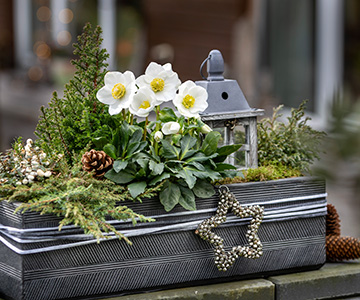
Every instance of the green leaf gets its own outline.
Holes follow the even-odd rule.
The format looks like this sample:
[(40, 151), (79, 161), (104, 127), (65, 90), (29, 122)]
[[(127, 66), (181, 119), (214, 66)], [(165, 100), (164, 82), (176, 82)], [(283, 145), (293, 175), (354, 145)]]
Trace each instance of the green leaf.
[(106, 144), (103, 149), (105, 153), (114, 159), (116, 159), (117, 158), (116, 149), (114, 145), (110, 144)]
[(135, 142), (129, 145), (129, 146), (126, 152), (126, 158), (130, 158), (133, 155), (138, 153), (144, 149), (146, 148), (147, 144), (146, 140), (141, 142)]
[(197, 139), (196, 138), (191, 136), (188, 134), (187, 134), (181, 139), (180, 143), (181, 149), (181, 153), (180, 160), (181, 160), (194, 154), (195, 152), (193, 151), (189, 154), (188, 152), (193, 148), (197, 141)]
[(103, 137), (97, 137), (92, 139), (92, 141), (96, 147), (96, 148), (100, 149), (104, 149), (102, 148), (108, 143), (108, 139), (106, 137), (102, 136)]
[(140, 169), (135, 175), (136, 180), (140, 180), (138, 179), (143, 180), (144, 178), (145, 176), (146, 178), (146, 171), (144, 169)]
[(149, 182), (149, 185), (152, 186), (168, 178), (170, 178), (170, 174), (165, 172), (163, 173), (162, 174), (155, 177)]
[(150, 173), (153, 175), (158, 175), (162, 173), (164, 169), (164, 164), (162, 163), (157, 163), (154, 161), (150, 161), (149, 163), (149, 167), (152, 172)]
[(195, 184), (197, 179), (194, 175), (193, 171), (195, 170), (195, 171), (197, 170), (189, 166), (187, 166), (185, 167), (179, 171), (178, 172), (175, 176), (179, 178), (183, 178), (187, 184), (190, 189), (192, 189), (193, 188)]
[(215, 194), (215, 190), (213, 186), (208, 181), (202, 180), (197, 180), (197, 181), (193, 189), (192, 190), (197, 197), (202, 198), (208, 198), (214, 195)]
[(176, 147), (170, 144), (167, 140), (163, 139), (161, 141), (163, 148), (163, 154), (162, 154), (164, 158), (171, 159), (178, 159), (179, 157), (179, 149)]
[(205, 155), (209, 156), (213, 154), (217, 151), (217, 146), (219, 141), (221, 137), (221, 135), (219, 132), (215, 131), (211, 131), (211, 132), (207, 134), (203, 142), (201, 150), (202, 150)]
[(213, 170), (207, 166), (205, 167), (205, 171), (194, 171), (194, 176), (195, 174), (198, 178), (207, 180), (212, 181), (219, 179), (223, 178), (222, 177), (219, 172)]
[(118, 173), (122, 170), (126, 168), (128, 164), (128, 161), (119, 160), (115, 160), (117, 161), (114, 161), (113, 168), (114, 169), (116, 173)]
[(146, 182), (135, 182), (130, 184), (129, 183), (128, 188), (130, 193), (133, 198), (137, 198), (136, 197), (144, 192), (147, 185), (146, 186)]
[(194, 193), (188, 188), (187, 188), (180, 185), (179, 186), (181, 192), (181, 196), (179, 200), (179, 204), (184, 208), (187, 210), (196, 210), (196, 206), (195, 197)]
[(213, 156), (207, 156), (203, 153), (201, 152), (199, 152), (184, 161), (187, 163), (190, 163), (194, 161), (201, 162), (207, 161), (208, 160), (215, 156), (214, 155), (217, 156), (217, 154), (211, 155)]
[(111, 169), (105, 174), (105, 178), (109, 179), (118, 184), (125, 184), (130, 182), (135, 178), (133, 174), (129, 173), (124, 170), (119, 173), (115, 173), (117, 172), (113, 169)]
[(128, 123), (124, 121), (121, 126), (119, 132), (119, 136), (121, 143), (122, 149), (126, 149), (128, 144), (131, 133), (131, 131)]
[(236, 170), (236, 167), (230, 164), (222, 163), (218, 163), (217, 162), (215, 171), (219, 171), (230, 170), (228, 169), (232, 170)]
[(159, 113), (159, 120), (164, 123), (172, 121), (176, 121), (177, 119), (176, 115), (172, 109), (168, 107), (164, 107)]
[(165, 185), (164, 189), (160, 192), (159, 196), (161, 204), (162, 204), (167, 212), (171, 211), (179, 202), (180, 196), (181, 194), (179, 186), (175, 183), (167, 182)]
[(143, 132), (142, 129), (139, 128), (137, 129), (133, 132), (129, 141), (129, 144), (136, 143), (134, 142), (139, 142), (141, 141), (143, 136)]
[(229, 145), (223, 146), (217, 149), (217, 151), (216, 151), (219, 155), (220, 156), (227, 156), (235, 152), (240, 149), (242, 145), (240, 144), (235, 144), (233, 145)]

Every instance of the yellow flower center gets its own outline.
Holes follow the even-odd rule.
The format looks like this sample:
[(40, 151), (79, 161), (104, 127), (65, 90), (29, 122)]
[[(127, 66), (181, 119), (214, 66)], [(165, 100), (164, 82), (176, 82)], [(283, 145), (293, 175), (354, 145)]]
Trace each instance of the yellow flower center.
[(195, 98), (192, 96), (188, 94), (189, 95), (186, 95), (183, 99), (182, 103), (184, 107), (188, 109), (194, 106), (195, 102)]
[(150, 105), (149, 101), (145, 100), (146, 101), (143, 101), (139, 107), (139, 109), (142, 108), (142, 109), (146, 109), (150, 107)]
[(120, 83), (116, 84), (115, 84), (112, 90), (112, 95), (114, 99), (118, 99), (122, 98), (125, 94), (126, 93), (126, 89), (124, 85)]
[(161, 78), (154, 78), (150, 84), (150, 85), (152, 89), (155, 93), (158, 92), (162, 91), (164, 89), (165, 81)]

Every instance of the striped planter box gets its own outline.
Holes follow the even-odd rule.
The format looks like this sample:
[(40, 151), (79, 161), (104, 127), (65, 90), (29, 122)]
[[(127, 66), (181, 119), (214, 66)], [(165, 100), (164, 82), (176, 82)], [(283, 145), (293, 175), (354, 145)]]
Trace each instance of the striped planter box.
[[(197, 200), (198, 210), (193, 212), (183, 210), (179, 207), (166, 214), (157, 199), (146, 200), (142, 203), (129, 203), (128, 206), (138, 212), (157, 219), (155, 223), (139, 224), (134, 227), (128, 222), (109, 221), (132, 240), (133, 246), (114, 238), (97, 243), (73, 226), (64, 227), (59, 233), (57, 226), (59, 219), (53, 216), (27, 212), (23, 214), (12, 214), (17, 204), (4, 201), (0, 202), (0, 294), (7, 299), (28, 299), (41, 300), (82, 298), (87, 299), (148, 291), (152, 290), (260, 277), (289, 272), (320, 268), (325, 262), (325, 229), (326, 201), (325, 182), (312, 176), (274, 181), (228, 185), (230, 191), (234, 193), (241, 205), (260, 205), (264, 207), (264, 218), (257, 233), (263, 245), (263, 255), (256, 260), (239, 257), (226, 273), (219, 271), (214, 264), (214, 253), (213, 246), (194, 234), (195, 228), (204, 220), (214, 215), (218, 204), (218, 194), (211, 198)], [(245, 236), (249, 219), (241, 219), (228, 212), (227, 222), (212, 230), (224, 239), (225, 250), (248, 243)]]

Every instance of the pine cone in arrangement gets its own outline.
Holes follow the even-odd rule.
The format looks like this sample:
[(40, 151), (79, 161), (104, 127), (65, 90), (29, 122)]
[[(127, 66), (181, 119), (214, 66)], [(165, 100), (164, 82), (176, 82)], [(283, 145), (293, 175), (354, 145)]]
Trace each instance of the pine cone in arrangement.
[(360, 258), (360, 242), (358, 239), (351, 237), (342, 237), (333, 235), (326, 237), (326, 254), (327, 260), (333, 262), (337, 261), (357, 259)]
[(94, 176), (97, 177), (102, 177), (106, 172), (112, 168), (113, 160), (110, 156), (109, 156), (103, 151), (97, 151), (93, 149), (88, 152), (85, 153), (82, 157), (81, 161), (83, 165), (83, 170), (89, 172), (94, 172)]
[(327, 208), (326, 225), (326, 236), (333, 235), (339, 236), (340, 234), (340, 221), (339, 216), (335, 207), (331, 204), (327, 204)]

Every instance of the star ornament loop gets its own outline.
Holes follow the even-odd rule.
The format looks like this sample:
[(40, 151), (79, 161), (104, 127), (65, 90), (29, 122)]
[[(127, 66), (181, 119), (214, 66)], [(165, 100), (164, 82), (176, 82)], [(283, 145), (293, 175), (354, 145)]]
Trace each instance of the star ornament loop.
[[(264, 212), (264, 208), (257, 205), (251, 206), (241, 206), (227, 186), (219, 186), (219, 193), (220, 199), (215, 216), (213, 216), (203, 221), (197, 228), (195, 232), (197, 234), (204, 240), (209, 242), (215, 246), (214, 252), (215, 254), (215, 264), (220, 271), (227, 271), (239, 256), (255, 259), (260, 257), (263, 253), (262, 248), (263, 247), (257, 233), (262, 220)], [(227, 213), (230, 208), (235, 215), (240, 218), (245, 218), (252, 217), (246, 235), (248, 241), (248, 245), (242, 246), (234, 246), (231, 251), (226, 252), (224, 249), (223, 238), (210, 231), (225, 222)]]

